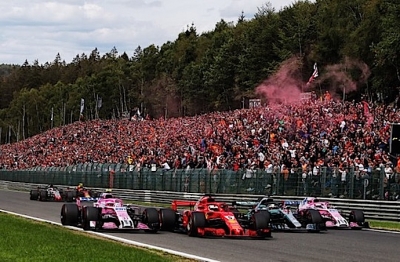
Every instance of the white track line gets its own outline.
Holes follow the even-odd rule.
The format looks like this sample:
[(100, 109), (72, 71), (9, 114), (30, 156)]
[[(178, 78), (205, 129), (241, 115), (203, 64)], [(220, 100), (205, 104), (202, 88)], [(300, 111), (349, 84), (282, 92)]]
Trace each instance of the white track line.
[(391, 230), (377, 229), (370, 228), (368, 229), (363, 229), (363, 230), (375, 232), (384, 233), (399, 234), (400, 234), (400, 231)]
[[(165, 252), (171, 254), (183, 257), (200, 261), (205, 262), (220, 262), (220, 261), (207, 258), (189, 254), (182, 252), (160, 247), (147, 244), (118, 237), (97, 232), (91, 231), (86, 231), (85, 232), (105, 238), (111, 239), (119, 242), (145, 248), (157, 250)], [(42, 222), (49, 223), (53, 225), (62, 226), (62, 224), (56, 222), (35, 217), (25, 215), (5, 210), (0, 209), (0, 212), (18, 216), (29, 219)], [(63, 226), (63, 227), (74, 230), (79, 231), (84, 231), (82, 228), (80, 228), (69, 226)]]

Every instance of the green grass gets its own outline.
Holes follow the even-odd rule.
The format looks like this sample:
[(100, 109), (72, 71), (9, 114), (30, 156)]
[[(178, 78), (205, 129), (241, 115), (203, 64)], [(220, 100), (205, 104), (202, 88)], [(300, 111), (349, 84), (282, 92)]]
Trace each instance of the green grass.
[[(81, 232), (71, 230), (54, 225), (33, 221), (8, 214), (0, 213), (0, 261), (5, 262), (55, 262), (73, 261), (86, 262), (95, 262), (129, 261), (142, 262), (149, 261), (154, 262), (163, 261), (194, 261), (158, 251), (147, 249), (134, 247), (111, 240), (107, 240)], [(158, 236), (154, 235), (155, 239)]]
[(376, 229), (380, 229), (391, 230), (400, 231), (400, 222), (389, 221), (385, 221), (371, 220), (370, 222), (369, 220), (370, 227)]

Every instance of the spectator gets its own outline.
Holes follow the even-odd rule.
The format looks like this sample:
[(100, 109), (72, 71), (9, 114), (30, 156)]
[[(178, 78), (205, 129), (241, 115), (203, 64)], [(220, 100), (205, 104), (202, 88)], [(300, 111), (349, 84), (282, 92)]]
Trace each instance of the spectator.
[[(390, 138), (390, 123), (400, 122), (400, 113), (394, 106), (367, 102), (370, 114), (365, 116), (363, 103), (337, 101), (333, 98), (322, 101), (315, 98), (301, 103), (286, 104), (224, 112), (215, 112), (198, 116), (151, 120), (147, 118), (140, 121), (118, 120), (108, 120), (78, 121), (67, 126), (57, 127), (41, 134), (16, 143), (0, 145), (0, 161), (2, 168), (11, 170), (35, 167), (59, 167), (87, 163), (119, 163), (136, 165), (136, 169), (146, 167), (154, 171), (166, 163), (175, 169), (193, 168), (228, 169), (244, 173), (256, 162), (254, 170), (265, 169), (274, 192), (278, 192), (277, 177), (284, 171), (279, 168), (285, 165), (289, 171), (300, 167), (308, 193), (321, 188), (320, 181), (321, 171), (333, 162), (331, 189), (334, 196), (335, 183), (340, 185), (340, 193), (347, 192), (348, 176), (352, 166), (358, 166), (359, 170), (367, 169), (373, 180), (378, 181), (379, 177), (375, 171), (381, 165), (382, 170), (386, 169), (386, 163), (391, 161), (388, 151), (388, 142)], [(400, 169), (396, 167), (396, 170), (388, 171), (388, 176), (394, 178)], [(293, 173), (288, 172), (285, 176), (290, 182)], [(340, 172), (335, 170), (336, 166), (342, 166)]]
[(162, 169), (162, 173), (161, 174), (163, 175), (171, 169), (171, 168), (166, 159), (165, 159), (161, 165)]

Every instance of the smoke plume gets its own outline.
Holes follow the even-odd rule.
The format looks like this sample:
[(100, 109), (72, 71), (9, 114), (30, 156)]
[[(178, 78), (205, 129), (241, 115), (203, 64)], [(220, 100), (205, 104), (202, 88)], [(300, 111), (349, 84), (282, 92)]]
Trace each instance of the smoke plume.
[(364, 62), (356, 60), (351, 59), (346, 57), (343, 63), (325, 66), (323, 73), (319, 79), (316, 81), (321, 84), (328, 85), (330, 91), (334, 92), (338, 89), (347, 93), (357, 90), (359, 86), (366, 83), (371, 73), (369, 68)]
[(278, 71), (256, 88), (255, 92), (267, 99), (269, 105), (278, 104), (288, 104), (300, 101), (301, 99), (301, 93), (311, 91), (318, 84), (319, 87), (329, 91), (334, 98), (337, 90), (345, 91), (345, 93), (356, 91), (359, 86), (366, 83), (371, 73), (369, 68), (364, 62), (350, 59), (346, 57), (343, 63), (325, 66), (319, 73), (319, 76), (310, 85), (306, 85), (302, 78), (300, 70), (302, 66), (300, 59), (296, 57), (292, 57), (281, 64)]
[(264, 96), (268, 100), (268, 104), (285, 104), (300, 101), (301, 97), (300, 96), (302, 87), (304, 84), (301, 78), (301, 73), (299, 69), (301, 66), (301, 61), (297, 57), (293, 57), (283, 62), (279, 67), (278, 71), (256, 88), (256, 94)]

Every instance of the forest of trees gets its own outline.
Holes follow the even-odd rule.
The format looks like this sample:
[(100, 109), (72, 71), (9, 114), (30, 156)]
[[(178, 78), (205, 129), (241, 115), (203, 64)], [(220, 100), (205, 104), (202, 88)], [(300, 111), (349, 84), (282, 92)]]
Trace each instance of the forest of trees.
[[(301, 77), (306, 83), (312, 72), (313, 64), (317, 61), (322, 75), (324, 66), (340, 63), (349, 58), (367, 64), (371, 74), (351, 97), (356, 98), (363, 94), (370, 96), (379, 93), (389, 100), (397, 94), (400, 83), (400, 10), (398, 0), (316, 0), (315, 2), (299, 1), (280, 10), (274, 10), (269, 2), (259, 8), (252, 18), (238, 14), (237, 21), (219, 21), (213, 30), (198, 34), (195, 24), (189, 25), (186, 31), (179, 34), (176, 40), (165, 43), (161, 46), (137, 47), (133, 54), (120, 53), (115, 46), (109, 53), (101, 56), (96, 47), (90, 54), (79, 54), (67, 64), (58, 53), (53, 61), (42, 64), (38, 61), (26, 62), (21, 65), (0, 65), (0, 143), (18, 141), (60, 125), (66, 125), (79, 119), (81, 98), (85, 99), (84, 119), (119, 117), (137, 107), (143, 115), (149, 115), (154, 118), (188, 116), (210, 112), (241, 108), (245, 99), (256, 97), (255, 88), (277, 70), (282, 62), (294, 56), (298, 58)], [(324, 90), (330, 84), (328, 79), (319, 84), (318, 90)], [(351, 77), (358, 77), (356, 72), (350, 72)], [(101, 107), (97, 104), (101, 97)]]

